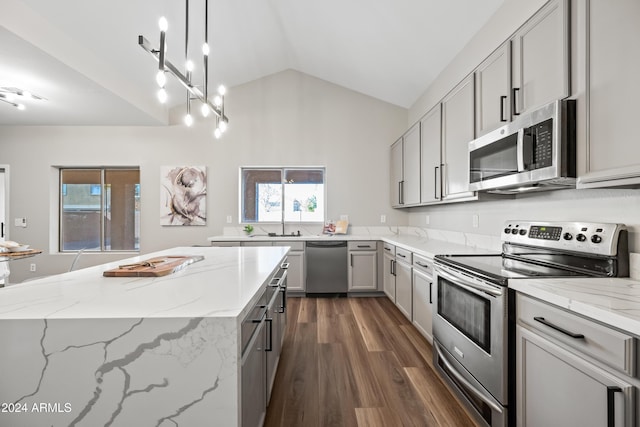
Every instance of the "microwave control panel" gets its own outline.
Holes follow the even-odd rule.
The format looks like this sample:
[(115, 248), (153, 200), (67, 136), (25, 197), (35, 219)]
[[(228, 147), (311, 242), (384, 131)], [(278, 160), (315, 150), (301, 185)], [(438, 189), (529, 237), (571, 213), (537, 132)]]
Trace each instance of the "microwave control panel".
[(526, 170), (534, 170), (552, 166), (553, 152), (553, 119), (549, 119), (545, 121), (524, 129), (524, 137), (525, 167)]

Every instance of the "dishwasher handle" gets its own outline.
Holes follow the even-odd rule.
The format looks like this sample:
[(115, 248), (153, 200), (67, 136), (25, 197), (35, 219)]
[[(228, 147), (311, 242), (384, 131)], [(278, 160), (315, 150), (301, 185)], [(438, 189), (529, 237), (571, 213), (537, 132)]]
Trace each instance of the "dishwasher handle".
[(329, 242), (323, 241), (307, 241), (306, 243), (306, 247), (315, 248), (325, 248), (346, 247), (348, 242), (344, 241), (333, 241)]

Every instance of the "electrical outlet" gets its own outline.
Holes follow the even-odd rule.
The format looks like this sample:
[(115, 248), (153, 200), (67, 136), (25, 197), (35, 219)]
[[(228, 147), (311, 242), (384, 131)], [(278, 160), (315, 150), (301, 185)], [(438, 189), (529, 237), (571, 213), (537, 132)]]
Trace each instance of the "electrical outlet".
[(479, 215), (475, 214), (474, 214), (472, 218), (472, 224), (474, 228), (478, 228), (479, 226)]
[(228, 224), (232, 223), (232, 217), (231, 215), (227, 215), (226, 220), (226, 221)]
[(23, 218), (15, 218), (14, 221), (14, 226), (26, 228), (27, 226), (27, 218), (25, 217), (21, 217)]
[(386, 215), (382, 214), (380, 217), (380, 222), (382, 223), (386, 223)]
[(30, 266), (30, 272), (36, 272), (36, 265), (35, 263), (31, 263)]

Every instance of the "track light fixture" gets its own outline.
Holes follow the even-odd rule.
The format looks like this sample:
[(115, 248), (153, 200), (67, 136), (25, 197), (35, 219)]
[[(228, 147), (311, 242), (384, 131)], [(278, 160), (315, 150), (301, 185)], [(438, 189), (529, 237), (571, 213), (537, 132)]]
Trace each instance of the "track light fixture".
[(224, 97), (227, 89), (221, 84), (218, 88), (212, 103), (209, 99), (208, 88), (208, 59), (210, 55), (210, 46), (208, 40), (208, 0), (204, 0), (205, 13), (204, 42), (202, 46), (203, 68), (204, 83), (200, 88), (192, 83), (192, 72), (195, 64), (189, 58), (189, 0), (185, 0), (185, 70), (184, 74), (167, 59), (167, 45), (166, 40), (169, 23), (165, 17), (161, 17), (158, 23), (160, 31), (160, 44), (159, 49), (152, 48), (150, 42), (142, 35), (138, 35), (138, 44), (158, 61), (158, 68), (155, 78), (159, 88), (157, 95), (159, 102), (165, 103), (168, 97), (165, 87), (167, 80), (167, 74), (174, 76), (187, 90), (187, 113), (184, 119), (185, 124), (190, 127), (193, 123), (193, 118), (191, 114), (191, 101), (199, 101), (202, 117), (208, 117), (212, 111), (214, 113), (216, 126), (214, 134), (217, 139), (226, 131), (229, 119), (224, 115)]
[(26, 108), (22, 101), (29, 100), (47, 100), (40, 96), (35, 95), (28, 91), (15, 87), (0, 87), (0, 101), (10, 105), (20, 110), (25, 110)]

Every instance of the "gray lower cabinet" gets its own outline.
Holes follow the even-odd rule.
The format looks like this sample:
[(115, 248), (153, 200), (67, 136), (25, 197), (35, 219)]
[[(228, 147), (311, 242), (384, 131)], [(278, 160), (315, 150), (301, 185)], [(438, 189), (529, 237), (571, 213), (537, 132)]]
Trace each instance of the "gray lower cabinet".
[(369, 291), (377, 291), (378, 285), (377, 275), (378, 273), (378, 260), (377, 243), (374, 241), (348, 241), (348, 255), (349, 259), (348, 270), (348, 292)]
[(414, 254), (413, 259), (412, 282), (413, 289), (412, 302), (412, 323), (431, 344), (433, 340), (432, 321), (433, 311), (437, 295), (433, 279), (433, 265), (430, 259)]
[(413, 295), (412, 288), (412, 253), (400, 248), (396, 248), (396, 260), (394, 269), (395, 277), (395, 285), (396, 289), (395, 300), (396, 305), (403, 314), (411, 321), (412, 319), (412, 299)]
[(304, 292), (306, 288), (306, 276), (305, 263), (304, 242), (300, 241), (293, 242), (281, 241), (274, 241), (273, 246), (290, 246), (291, 250), (287, 255), (287, 261), (289, 264), (287, 280), (287, 291), (295, 294)]
[(265, 321), (263, 319), (255, 332), (251, 341), (243, 355), (242, 362), (241, 406), (242, 410), (241, 418), (243, 427), (258, 427), (263, 425), (266, 414), (267, 398), (267, 394), (266, 355), (265, 351), (266, 338)]
[(518, 294), (517, 299), (518, 319), (516, 329), (516, 342), (517, 426), (522, 427), (538, 427), (559, 426), (568, 427), (637, 426), (636, 412), (638, 380), (635, 376), (637, 343), (635, 338), (558, 308)]
[(395, 267), (395, 246), (387, 243), (383, 243), (383, 291), (391, 301), (395, 303), (396, 299), (396, 290)]

